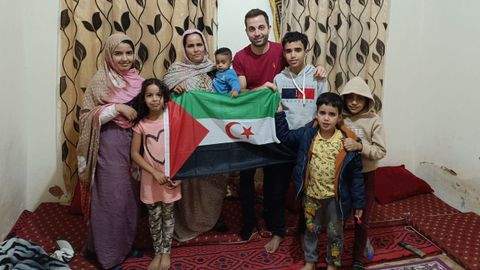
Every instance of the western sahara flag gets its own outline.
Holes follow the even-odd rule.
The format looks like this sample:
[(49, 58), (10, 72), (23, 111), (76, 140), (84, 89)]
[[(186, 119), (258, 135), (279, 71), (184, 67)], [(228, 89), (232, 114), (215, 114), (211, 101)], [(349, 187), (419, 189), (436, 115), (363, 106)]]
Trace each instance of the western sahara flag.
[(179, 179), (223, 173), (232, 171), (249, 169), (294, 161), (295, 152), (280, 143), (276, 136), (274, 115), (277, 109), (279, 100), (278, 94), (269, 90), (251, 91), (233, 99), (228, 95), (222, 95), (201, 91), (191, 90), (180, 95), (172, 95), (172, 101), (168, 103), (166, 111), (168, 117), (164, 117), (165, 121), (165, 140), (166, 150), (165, 171), (167, 175), (175, 179)]

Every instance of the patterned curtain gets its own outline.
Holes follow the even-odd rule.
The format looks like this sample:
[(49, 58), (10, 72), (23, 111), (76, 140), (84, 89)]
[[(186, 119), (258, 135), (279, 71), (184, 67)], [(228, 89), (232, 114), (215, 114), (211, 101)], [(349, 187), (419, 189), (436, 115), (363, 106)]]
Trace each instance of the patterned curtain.
[(62, 148), (63, 174), (68, 199), (72, 198), (78, 176), (77, 172), (76, 147), (79, 130), (78, 118), (83, 94), (90, 80), (102, 63), (102, 52), (106, 38), (115, 32), (123, 32), (134, 40), (138, 60), (137, 65), (143, 77), (147, 78), (151, 77), (162, 78), (169, 66), (179, 58), (183, 53), (180, 43), (180, 37), (186, 29), (195, 27), (203, 32), (207, 39), (208, 47), (215, 51), (217, 42), (216, 35), (218, 27), (217, 20), (217, 0), (190, 0), (186, 1), (164, 0), (149, 1), (145, 0), (61, 0), (61, 9), (60, 33), (61, 37), (61, 73), (60, 82), (61, 116), (63, 137)]
[(273, 30), (274, 36), (276, 41), (279, 42), (281, 41), (280, 31), (281, 23), (281, 17), (280, 17), (282, 9), (282, 0), (269, 0), (269, 1), (273, 16), (272, 21), (273, 19)]
[(384, 68), (386, 43), (390, 4), (390, 0), (283, 0), (282, 4), (281, 25), (281, 35), (289, 31), (298, 31), (306, 34), (309, 39), (309, 52), (307, 56), (307, 63), (325, 66), (328, 72), (328, 80), (331, 91), (338, 92), (349, 79), (356, 76), (366, 79), (373, 92), (377, 104), (376, 108), (379, 113), (382, 107)]

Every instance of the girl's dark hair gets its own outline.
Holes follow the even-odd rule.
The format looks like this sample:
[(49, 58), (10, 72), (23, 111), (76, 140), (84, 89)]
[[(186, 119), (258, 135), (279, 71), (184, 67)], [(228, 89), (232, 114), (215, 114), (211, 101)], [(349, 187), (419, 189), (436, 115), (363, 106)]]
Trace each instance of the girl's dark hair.
[(145, 80), (142, 84), (141, 91), (134, 99), (133, 107), (137, 112), (137, 117), (133, 121), (134, 125), (138, 124), (141, 120), (147, 116), (149, 112), (149, 110), (145, 102), (145, 95), (147, 87), (151, 85), (155, 85), (160, 89), (160, 94), (164, 99), (164, 109), (170, 100), (170, 93), (168, 88), (165, 83), (158, 79), (154, 78), (150, 78)]
[(215, 56), (219, 55), (223, 55), (227, 56), (230, 61), (232, 60), (232, 51), (230, 49), (225, 47), (220, 47), (222, 48), (217, 49), (214, 54)]

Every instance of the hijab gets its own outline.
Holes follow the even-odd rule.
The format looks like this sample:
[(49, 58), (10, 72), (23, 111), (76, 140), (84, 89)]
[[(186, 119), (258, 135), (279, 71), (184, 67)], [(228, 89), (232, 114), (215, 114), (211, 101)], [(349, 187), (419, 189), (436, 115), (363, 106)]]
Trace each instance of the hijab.
[[(215, 65), (208, 57), (208, 47), (204, 36), (200, 30), (194, 29), (189, 29), (184, 32), (182, 36), (181, 43), (183, 50), (184, 56), (182, 61), (173, 63), (169, 68), (163, 80), (170, 90), (171, 89), (180, 83), (190, 78), (200, 75), (205, 74), (213, 70)], [(188, 58), (185, 45), (187, 36), (192, 34), (198, 34), (201, 38), (204, 45), (205, 50), (205, 54), (202, 63), (194, 63)]]
[[(107, 107), (116, 104), (130, 102), (140, 91), (143, 79), (134, 67), (125, 72), (121, 72), (116, 66), (112, 59), (112, 55), (118, 45), (123, 42), (128, 41), (133, 45), (133, 41), (127, 36), (123, 34), (113, 34), (106, 40), (104, 51), (104, 64), (96, 73), (92, 79), (84, 95), (83, 103), (80, 113), (80, 129), (79, 140), (77, 146), (77, 155), (79, 182), (81, 190), (82, 208), (85, 218), (88, 219), (90, 207), (91, 189), (95, 172), (99, 142), (101, 124), (100, 123), (100, 113)], [(122, 115), (117, 115), (112, 121), (122, 128), (129, 128), (132, 124)]]

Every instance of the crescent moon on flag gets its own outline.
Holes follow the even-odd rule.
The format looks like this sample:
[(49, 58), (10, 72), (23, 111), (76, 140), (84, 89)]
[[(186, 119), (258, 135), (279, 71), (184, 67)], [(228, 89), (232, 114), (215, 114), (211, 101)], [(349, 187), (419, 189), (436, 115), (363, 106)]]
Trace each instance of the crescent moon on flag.
[(230, 122), (225, 125), (225, 131), (228, 137), (229, 137), (233, 139), (241, 139), (237, 137), (236, 137), (232, 134), (231, 129), (234, 125), (239, 124), (241, 123), (238, 122)]

